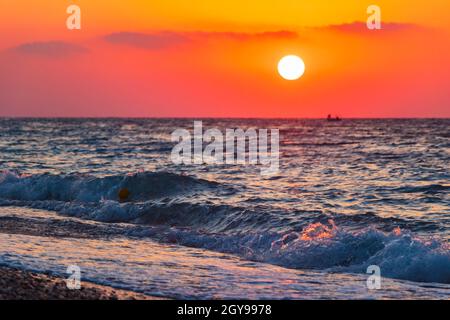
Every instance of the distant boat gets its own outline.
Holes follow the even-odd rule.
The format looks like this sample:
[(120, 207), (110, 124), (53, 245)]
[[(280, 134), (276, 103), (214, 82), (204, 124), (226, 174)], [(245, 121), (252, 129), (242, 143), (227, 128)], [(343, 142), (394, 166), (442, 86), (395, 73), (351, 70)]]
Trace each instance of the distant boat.
[(327, 121), (332, 122), (340, 121), (342, 120), (341, 118), (337, 116), (333, 118), (330, 113), (327, 117)]

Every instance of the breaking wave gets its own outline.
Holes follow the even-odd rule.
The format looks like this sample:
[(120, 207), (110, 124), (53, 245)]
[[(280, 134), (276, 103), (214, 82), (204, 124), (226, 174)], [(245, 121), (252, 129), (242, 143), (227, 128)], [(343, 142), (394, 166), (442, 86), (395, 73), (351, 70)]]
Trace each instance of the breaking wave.
[(283, 234), (272, 233), (244, 234), (231, 236), (203, 234), (172, 229), (164, 233), (158, 230), (157, 235), (148, 230), (142, 232), (161, 238), (166, 242), (235, 254), (247, 259), (269, 263), (289, 268), (300, 269), (314, 269), (332, 272), (365, 273), (370, 265), (379, 265), (383, 277), (421, 282), (450, 284), (450, 249), (448, 244), (432, 239), (425, 240), (417, 238), (411, 232), (402, 232), (398, 227), (391, 232), (384, 232), (373, 228), (369, 228), (356, 232), (341, 230), (331, 220), (328, 224), (314, 223), (307, 226), (300, 232), (291, 232)]
[(217, 187), (217, 183), (189, 176), (165, 172), (144, 172), (133, 174), (102, 177), (97, 177), (86, 175), (54, 175), (50, 174), (32, 175), (19, 175), (8, 171), (0, 172), (0, 199), (10, 200), (39, 201), (51, 200), (68, 202), (73, 201), (88, 203), (109, 200), (118, 200), (118, 194), (120, 190), (126, 188), (130, 193), (129, 201), (142, 201), (180, 194), (188, 194), (193, 192)]
[[(397, 218), (383, 218), (373, 214), (348, 215), (328, 214), (319, 211), (295, 210), (283, 212), (273, 212), (266, 207), (244, 207), (212, 204), (207, 201), (196, 203), (187, 201), (185, 196), (214, 192), (226, 188), (218, 183), (189, 176), (163, 172), (144, 172), (128, 175), (97, 177), (86, 175), (68, 175), (62, 176), (47, 174), (27, 176), (5, 171), (0, 174), (0, 205), (23, 206), (54, 211), (68, 216), (105, 222), (123, 222), (134, 223), (133, 227), (124, 229), (124, 236), (141, 238), (148, 237), (164, 242), (234, 254), (243, 258), (298, 269), (314, 269), (335, 272), (365, 273), (369, 265), (377, 265), (381, 268), (382, 276), (420, 282), (433, 282), (450, 284), (450, 251), (447, 243), (431, 239), (421, 239), (413, 234), (410, 222)], [(118, 201), (118, 191), (125, 188), (130, 190), (129, 201), (122, 203)], [(425, 227), (429, 229), (434, 226), (416, 222), (418, 228)], [(174, 200), (180, 194), (182, 201)], [(354, 227), (365, 225), (363, 230)]]

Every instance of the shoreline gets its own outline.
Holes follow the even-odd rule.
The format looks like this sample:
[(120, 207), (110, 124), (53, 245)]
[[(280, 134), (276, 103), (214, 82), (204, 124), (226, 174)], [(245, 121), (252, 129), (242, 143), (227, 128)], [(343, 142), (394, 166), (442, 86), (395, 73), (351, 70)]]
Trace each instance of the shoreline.
[(4, 266), (0, 266), (0, 300), (166, 300), (165, 298), (152, 296), (96, 284), (84, 281), (81, 281), (81, 290), (69, 290), (66, 285), (65, 279), (61, 277), (53, 276), (41, 273), (32, 272)]

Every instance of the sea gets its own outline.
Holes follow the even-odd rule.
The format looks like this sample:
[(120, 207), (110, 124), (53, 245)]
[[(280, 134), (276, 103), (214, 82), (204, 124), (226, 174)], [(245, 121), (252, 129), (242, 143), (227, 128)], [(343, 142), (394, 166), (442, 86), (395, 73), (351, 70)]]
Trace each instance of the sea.
[[(177, 299), (450, 299), (450, 119), (344, 119), (340, 121), (312, 119), (35, 119), (1, 118), (0, 123), (0, 265), (67, 277), (70, 265), (79, 267), (82, 280), (151, 295)], [(279, 171), (270, 175), (262, 175), (260, 164), (235, 164), (173, 163), (171, 154), (175, 144), (171, 133), (178, 129), (193, 130), (195, 120), (202, 120), (203, 129), (279, 129)], [(126, 197), (118, 196), (125, 189)]]

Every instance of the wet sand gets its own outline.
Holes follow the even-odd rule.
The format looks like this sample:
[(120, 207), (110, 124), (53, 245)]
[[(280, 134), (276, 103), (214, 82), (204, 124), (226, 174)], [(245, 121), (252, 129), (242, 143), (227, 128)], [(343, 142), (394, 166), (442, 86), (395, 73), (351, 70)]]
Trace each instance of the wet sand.
[(66, 285), (65, 279), (53, 276), (24, 271), (6, 267), (0, 267), (0, 300), (160, 300), (163, 298), (154, 297), (123, 290), (115, 289), (110, 287), (98, 285), (86, 282), (81, 282), (81, 290), (69, 290)]
[[(80, 290), (70, 290), (68, 289), (64, 278), (38, 273), (30, 272), (8, 267), (0, 266), (0, 300), (158, 300), (163, 298), (154, 297), (123, 290), (82, 281)], [(25, 219), (18, 217), (0, 217), (0, 233), (21, 234), (35, 236), (46, 236), (72, 238), (93, 238), (100, 237), (107, 238), (114, 235), (115, 231), (107, 230), (99, 224), (91, 224), (83, 223), (71, 220), (65, 221), (58, 219), (44, 221), (40, 219), (36, 219), (31, 223)]]

